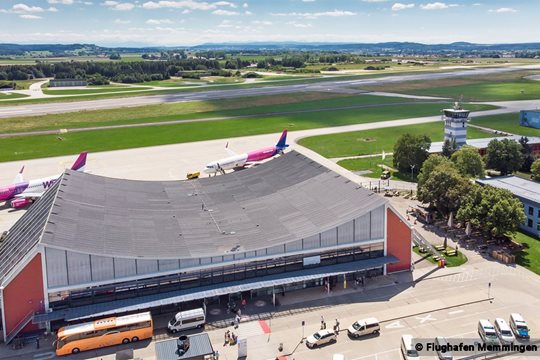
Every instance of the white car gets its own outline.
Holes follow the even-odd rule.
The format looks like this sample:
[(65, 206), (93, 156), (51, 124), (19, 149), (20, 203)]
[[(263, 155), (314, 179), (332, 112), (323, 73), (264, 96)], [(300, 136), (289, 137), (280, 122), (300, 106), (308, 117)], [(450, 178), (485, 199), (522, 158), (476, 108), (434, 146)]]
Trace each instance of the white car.
[(515, 342), (515, 338), (510, 327), (503, 318), (496, 318), (495, 320), (495, 324), (494, 324), (496, 332), (500, 340), (503, 344), (512, 344)]
[(306, 343), (307, 347), (312, 348), (333, 342), (337, 342), (337, 337), (333, 330), (325, 329), (319, 331), (308, 337), (307, 336)]

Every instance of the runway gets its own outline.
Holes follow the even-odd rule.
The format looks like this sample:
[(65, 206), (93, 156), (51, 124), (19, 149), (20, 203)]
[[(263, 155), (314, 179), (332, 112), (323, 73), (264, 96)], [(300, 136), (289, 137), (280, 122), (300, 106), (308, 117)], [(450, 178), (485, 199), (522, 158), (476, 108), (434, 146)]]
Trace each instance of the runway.
[(272, 86), (267, 86), (255, 88), (233, 88), (222, 90), (212, 90), (183, 92), (168, 94), (84, 101), (44, 103), (0, 107), (0, 118), (21, 116), (36, 115), (105, 109), (140, 106), (165, 103), (200, 101), (230, 98), (280, 94), (315, 91), (342, 92), (351, 90), (350, 87), (354, 87), (410, 81), (431, 80), (502, 73), (521, 70), (533, 70), (540, 69), (540, 65), (525, 65), (500, 68), (480, 68), (450, 72), (432, 73), (422, 73), (410, 75), (393, 75), (376, 78), (319, 82), (292, 85)]

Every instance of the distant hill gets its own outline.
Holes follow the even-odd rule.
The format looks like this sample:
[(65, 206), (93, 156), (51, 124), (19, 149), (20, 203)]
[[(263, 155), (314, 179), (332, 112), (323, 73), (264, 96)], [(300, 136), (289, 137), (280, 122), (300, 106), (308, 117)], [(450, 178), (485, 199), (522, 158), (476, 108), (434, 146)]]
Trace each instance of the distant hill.
[(147, 47), (139, 48), (121, 47), (113, 48), (103, 47), (92, 44), (21, 44), (0, 44), (0, 56), (21, 56), (26, 55), (29, 53), (47, 53), (54, 56), (56, 56), (90, 55), (116, 53), (138, 53), (159, 51), (158, 47)]

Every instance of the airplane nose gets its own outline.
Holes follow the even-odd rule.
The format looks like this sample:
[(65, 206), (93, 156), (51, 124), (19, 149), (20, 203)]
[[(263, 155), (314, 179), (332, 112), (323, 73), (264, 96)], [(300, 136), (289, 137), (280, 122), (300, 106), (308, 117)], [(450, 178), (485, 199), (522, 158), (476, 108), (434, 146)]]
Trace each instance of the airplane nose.
[(216, 172), (217, 171), (213, 168), (206, 168), (202, 171), (207, 174), (212, 174)]

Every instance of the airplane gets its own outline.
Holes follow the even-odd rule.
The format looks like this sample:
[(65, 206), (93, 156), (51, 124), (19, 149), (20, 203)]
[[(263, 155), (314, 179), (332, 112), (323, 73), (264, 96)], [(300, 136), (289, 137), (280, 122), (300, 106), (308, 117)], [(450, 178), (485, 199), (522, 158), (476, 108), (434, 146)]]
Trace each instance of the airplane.
[[(13, 208), (20, 208), (29, 205), (42, 196), (45, 191), (50, 187), (53, 186), (61, 175), (53, 176), (36, 180), (24, 181), (23, 177), (24, 165), (15, 178), (12, 185), (0, 187), (0, 202), (3, 201), (8, 202), (10, 199), (9, 205)], [(70, 170), (83, 171), (86, 164), (87, 152), (82, 152), (72, 166)]]
[(277, 144), (274, 146), (269, 147), (242, 154), (237, 154), (228, 148), (228, 142), (226, 146), (226, 150), (231, 156), (207, 164), (203, 171), (208, 174), (216, 174), (219, 172), (224, 174), (226, 170), (236, 170), (251, 166), (255, 166), (261, 161), (283, 153), (284, 149), (289, 146), (286, 142), (287, 130), (284, 130)]

